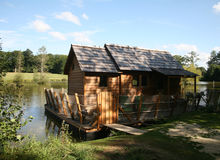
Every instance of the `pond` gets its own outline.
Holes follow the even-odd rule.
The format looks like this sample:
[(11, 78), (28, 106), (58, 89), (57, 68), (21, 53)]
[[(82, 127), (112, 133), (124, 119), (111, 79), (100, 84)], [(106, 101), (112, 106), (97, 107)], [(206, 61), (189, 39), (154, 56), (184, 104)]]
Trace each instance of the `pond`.
[(44, 139), (48, 136), (48, 132), (53, 133), (57, 133), (58, 128), (55, 126), (48, 131), (48, 125), (46, 128), (46, 122), (52, 120), (45, 114), (45, 110), (44, 105), (46, 101), (45, 99), (44, 88), (50, 88), (59, 89), (63, 88), (66, 89), (67, 87), (67, 82), (55, 82), (45, 85), (27, 84), (23, 86), (21, 95), (23, 100), (24, 116), (25, 119), (30, 116), (34, 117), (35, 118), (19, 131), (19, 134), (25, 135), (34, 136), (38, 139)]
[[(58, 127), (53, 124), (53, 126), (51, 126), (48, 132), (48, 123), (52, 123), (50, 121), (50, 117), (48, 117), (45, 113), (44, 105), (46, 101), (45, 98), (44, 92), (44, 88), (51, 88), (59, 89), (63, 88), (66, 89), (67, 87), (67, 82), (55, 82), (48, 85), (24, 84), (26, 85), (22, 88), (21, 95), (23, 98), (24, 118), (27, 118), (28, 116), (32, 116), (35, 118), (23, 128), (18, 132), (23, 135), (36, 136), (37, 139), (44, 139), (47, 137), (48, 133), (56, 134), (58, 130)], [(213, 82), (200, 82), (197, 86), (197, 91), (205, 91), (206, 89), (210, 89), (214, 87), (219, 89), (220, 89), (220, 83), (215, 83), (213, 87)], [(193, 86), (188, 86), (185, 88), (185, 92), (192, 91), (193, 91)]]

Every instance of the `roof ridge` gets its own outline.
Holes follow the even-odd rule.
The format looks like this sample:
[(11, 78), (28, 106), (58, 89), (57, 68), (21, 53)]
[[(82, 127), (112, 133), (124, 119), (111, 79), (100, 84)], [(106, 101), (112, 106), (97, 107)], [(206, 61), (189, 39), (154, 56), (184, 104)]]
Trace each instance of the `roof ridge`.
[(125, 48), (136, 48), (141, 50), (150, 51), (157, 51), (167, 53), (171, 54), (167, 51), (165, 50), (149, 49), (141, 47), (133, 46), (126, 45), (128, 46), (123, 45), (113, 44), (105, 44), (108, 46), (115, 46)]
[(75, 44), (71, 44), (71, 46), (77, 47), (88, 48), (101, 49), (105, 50), (104, 49), (104, 47), (99, 47), (101, 46), (97, 47), (99, 46), (91, 46), (81, 45)]

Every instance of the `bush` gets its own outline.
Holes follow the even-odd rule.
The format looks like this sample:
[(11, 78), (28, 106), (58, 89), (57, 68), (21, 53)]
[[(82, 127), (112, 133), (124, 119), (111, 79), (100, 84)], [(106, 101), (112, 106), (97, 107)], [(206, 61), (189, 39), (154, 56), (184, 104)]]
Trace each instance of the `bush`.
[(28, 117), (28, 119), (22, 122), (21, 119), (23, 115), (23, 113), (22, 106), (20, 106), (18, 101), (18, 97), (10, 93), (16, 93), (16, 90), (12, 90), (14, 89), (11, 87), (9, 92), (6, 90), (0, 94), (0, 132), (0, 147), (1, 147), (0, 151), (3, 151), (4, 147), (4, 145), (8, 142), (13, 141), (17, 141), (22, 139), (23, 138), (22, 136), (17, 134), (17, 130), (22, 129), (20, 128), (27, 124), (28, 121), (32, 121), (31, 120), (33, 117), (32, 116)]

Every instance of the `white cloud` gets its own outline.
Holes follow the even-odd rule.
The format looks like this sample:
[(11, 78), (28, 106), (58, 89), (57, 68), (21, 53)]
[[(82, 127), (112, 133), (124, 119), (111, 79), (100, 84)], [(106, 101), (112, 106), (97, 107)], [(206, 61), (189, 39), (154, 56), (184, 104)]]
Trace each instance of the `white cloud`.
[(43, 21), (41, 20), (36, 20), (31, 23), (31, 27), (35, 29), (39, 32), (45, 32), (51, 29), (51, 27)]
[(220, 47), (215, 47), (211, 50), (214, 50), (218, 52), (220, 51)]
[(59, 32), (49, 32), (49, 34), (55, 38), (59, 39), (60, 40), (66, 40), (66, 39), (65, 35)]
[(164, 45), (163, 48), (166, 49), (173, 49), (180, 52), (189, 52), (193, 51), (197, 52), (198, 50), (196, 45), (186, 44), (172, 44), (168, 45)]
[(0, 23), (7, 23), (7, 20), (3, 19), (0, 19)]
[(218, 4), (213, 5), (213, 8), (215, 12), (219, 13), (220, 11), (220, 2), (216, 3)]
[(61, 13), (56, 15), (55, 17), (58, 19), (59, 19), (71, 22), (78, 25), (82, 25), (81, 24), (77, 16), (74, 15), (70, 12), (63, 12)]
[(86, 20), (90, 19), (88, 17), (85, 13), (84, 13), (83, 12), (82, 17)]
[(73, 36), (74, 40), (76, 43), (85, 44), (90, 44), (93, 42), (90, 40), (90, 36), (96, 33), (98, 31), (84, 31), (80, 32), (75, 32), (68, 34), (71, 36)]

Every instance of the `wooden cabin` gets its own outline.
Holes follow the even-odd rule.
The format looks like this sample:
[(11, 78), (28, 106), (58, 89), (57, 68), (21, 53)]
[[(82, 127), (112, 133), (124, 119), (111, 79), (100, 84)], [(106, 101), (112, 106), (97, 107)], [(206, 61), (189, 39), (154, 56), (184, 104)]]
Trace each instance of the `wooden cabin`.
[(159, 93), (169, 95), (180, 95), (181, 90), (180, 81), (181, 77), (196, 77), (196, 74), (190, 72), (183, 69), (183, 67), (172, 57), (170, 53), (163, 51), (143, 49), (135, 47), (104, 44), (104, 48), (94, 47), (75, 45), (71, 45), (67, 61), (65, 67), (64, 73), (68, 75), (68, 94), (72, 96), (75, 92), (84, 97), (81, 101), (82, 104), (89, 104), (96, 103), (96, 94), (105, 91), (111, 92), (114, 95), (129, 95), (129, 96), (142, 94), (147, 95), (154, 95)]

